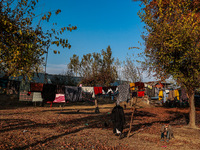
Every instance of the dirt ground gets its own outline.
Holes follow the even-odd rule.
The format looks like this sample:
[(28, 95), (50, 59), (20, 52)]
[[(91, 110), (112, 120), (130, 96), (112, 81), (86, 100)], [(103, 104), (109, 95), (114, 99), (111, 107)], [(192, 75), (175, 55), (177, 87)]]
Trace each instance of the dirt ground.
[[(38, 107), (30, 106), (22, 107), (0, 106), (0, 150), (9, 149), (20, 150), (27, 149), (58, 150), (66, 149), (73, 150), (93, 150), (91, 149), (100, 150), (104, 149), (131, 150), (159, 150), (163, 149), (172, 150), (200, 150), (200, 129), (191, 129), (185, 128), (188, 122), (188, 116), (189, 108), (174, 108), (154, 107), (146, 104), (140, 101), (137, 106), (133, 121), (131, 134), (129, 138), (125, 136), (122, 140), (113, 134), (111, 118), (111, 111), (115, 104), (99, 104), (100, 114), (94, 114), (95, 108), (93, 104), (83, 105), (72, 105), (68, 104), (62, 108), (56, 105), (50, 108), (49, 105), (42, 107)], [(174, 131), (174, 138), (169, 141), (169, 143), (160, 141), (160, 128), (165, 122), (170, 122)], [(131, 110), (129, 104), (124, 110), (126, 118), (126, 125), (124, 130), (124, 134), (127, 135), (131, 116)], [(200, 108), (196, 108), (196, 123), (199, 128), (200, 126)]]

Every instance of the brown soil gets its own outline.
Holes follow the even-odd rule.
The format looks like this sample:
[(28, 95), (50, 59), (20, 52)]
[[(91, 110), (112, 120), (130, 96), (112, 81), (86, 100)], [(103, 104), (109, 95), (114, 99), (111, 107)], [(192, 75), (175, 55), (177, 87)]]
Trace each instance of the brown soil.
[[(100, 111), (99, 115), (94, 113), (95, 110), (94, 105), (74, 105), (68, 104), (64, 107), (54, 107), (50, 108), (48, 104), (44, 107), (35, 107), (31, 106), (27, 107), (22, 107), (4, 106), (0, 106), (0, 149), (13, 149), (17, 150), (28, 149), (61, 150), (60, 149), (92, 150), (93, 149), (97, 150), (108, 149), (143, 150), (158, 150), (162, 149), (175, 150), (192, 150), (190, 149), (199, 150), (200, 148), (200, 129), (191, 129), (185, 128), (188, 122), (188, 108), (173, 108), (153, 107), (148, 105), (140, 99), (133, 119), (133, 121), (131, 134), (129, 138), (125, 137), (121, 139), (113, 134), (111, 118), (110, 113), (115, 104), (99, 104)], [(174, 138), (169, 141), (169, 143), (160, 141), (160, 128), (165, 122), (170, 122), (174, 130)], [(131, 110), (128, 104), (125, 110), (126, 121), (126, 125), (124, 130), (124, 134), (127, 135), (131, 116)], [(200, 126), (200, 108), (196, 108), (196, 123), (199, 128)]]

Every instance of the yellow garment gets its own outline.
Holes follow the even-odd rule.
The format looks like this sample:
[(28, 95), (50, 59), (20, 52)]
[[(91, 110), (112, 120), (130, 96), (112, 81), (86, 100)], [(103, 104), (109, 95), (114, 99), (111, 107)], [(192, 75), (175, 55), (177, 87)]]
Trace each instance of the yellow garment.
[(159, 100), (162, 100), (163, 96), (163, 91), (161, 89), (159, 92)]
[(176, 96), (178, 101), (180, 99), (179, 96), (179, 91), (178, 90), (174, 90), (175, 98)]
[(135, 83), (130, 83), (130, 90), (135, 90)]

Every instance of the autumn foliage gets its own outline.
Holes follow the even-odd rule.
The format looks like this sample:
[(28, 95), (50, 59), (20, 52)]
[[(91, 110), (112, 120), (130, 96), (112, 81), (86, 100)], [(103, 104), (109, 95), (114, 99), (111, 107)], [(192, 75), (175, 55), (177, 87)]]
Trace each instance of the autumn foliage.
[(200, 19), (200, 4), (199, 0), (141, 0), (143, 4), (144, 8), (139, 12), (139, 16), (145, 24), (146, 33), (143, 36), (145, 42), (146, 48), (144, 53), (147, 59), (146, 64), (150, 70), (154, 72), (156, 76), (161, 78), (166, 77), (172, 76), (181, 86), (186, 88), (189, 98), (191, 111), (190, 112), (190, 121), (189, 125), (192, 127), (195, 127), (195, 115), (194, 98), (195, 90), (200, 84)]
[[(68, 42), (68, 40), (58, 37), (66, 30), (71, 31), (76, 29), (76, 26), (72, 26), (64, 27), (56, 31), (53, 27), (51, 30), (46, 30), (42, 27), (41, 22), (45, 21), (49, 22), (50, 17), (52, 16), (53, 12), (49, 12), (42, 14), (35, 14), (34, 9), (39, 0), (22, 0), (24, 1), (19, 0), (15, 1), (11, 0), (2, 0), (0, 3), (0, 38), (1, 36), (0, 43), (0, 71), (5, 73), (5, 76), (15, 76), (13, 77), (21, 76), (31, 78), (32, 74), (38, 70), (43, 63), (44, 58), (44, 54), (47, 53), (47, 48), (52, 44), (57, 46), (61, 46), (64, 48), (69, 48), (72, 46)], [(57, 9), (54, 13), (56, 16), (62, 11)], [(37, 25), (33, 27), (33, 23), (37, 23)], [(58, 53), (55, 49), (53, 53)], [(35, 21), (37, 19), (40, 21)], [(56, 25), (56, 23), (53, 24)]]

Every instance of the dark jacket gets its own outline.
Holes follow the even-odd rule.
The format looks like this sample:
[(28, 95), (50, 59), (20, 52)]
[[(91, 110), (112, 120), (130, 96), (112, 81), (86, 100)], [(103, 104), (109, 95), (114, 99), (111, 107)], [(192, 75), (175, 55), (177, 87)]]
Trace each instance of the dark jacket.
[(125, 117), (123, 109), (123, 107), (119, 106), (115, 106), (112, 111), (111, 117), (112, 123), (113, 121), (114, 128), (116, 128), (120, 131), (122, 132), (124, 124), (125, 124)]

